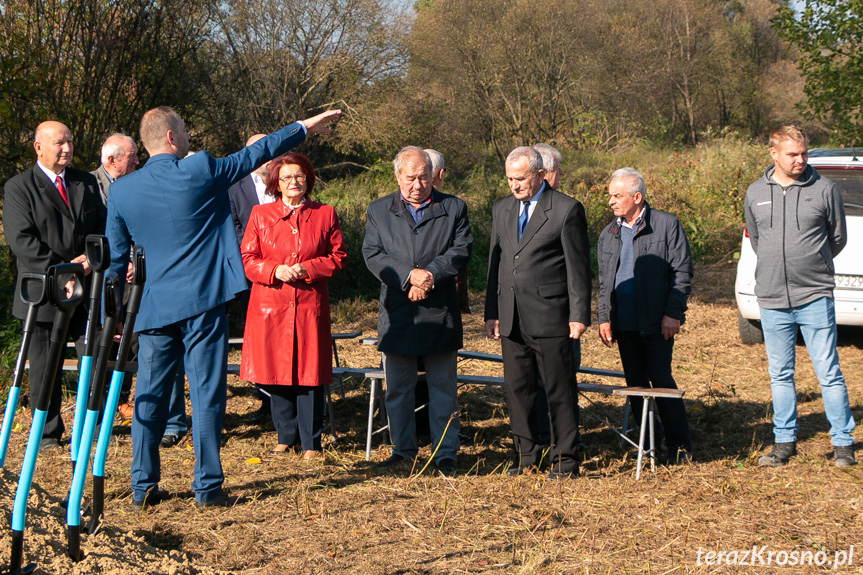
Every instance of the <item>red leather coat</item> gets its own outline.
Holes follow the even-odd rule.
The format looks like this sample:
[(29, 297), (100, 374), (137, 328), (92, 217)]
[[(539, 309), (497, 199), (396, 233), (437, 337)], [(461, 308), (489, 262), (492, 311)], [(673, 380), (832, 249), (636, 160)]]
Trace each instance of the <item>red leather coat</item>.
[[(259, 384), (318, 386), (332, 381), (332, 347), (327, 279), (342, 268), (346, 254), (342, 247), (342, 237), (337, 216), (332, 207), (308, 200), (293, 211), (279, 199), (272, 203), (254, 206), (240, 247), (246, 276), (253, 281), (246, 320), (239, 378)], [(293, 282), (282, 282), (274, 277), (277, 265), (301, 263), (309, 273), (306, 279)]]

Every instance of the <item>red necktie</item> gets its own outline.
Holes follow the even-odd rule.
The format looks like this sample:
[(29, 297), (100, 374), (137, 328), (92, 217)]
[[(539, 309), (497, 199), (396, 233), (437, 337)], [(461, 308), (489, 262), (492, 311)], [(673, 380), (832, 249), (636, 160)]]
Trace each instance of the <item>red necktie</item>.
[(58, 191), (65, 204), (69, 207), (68, 199), (65, 187), (64, 187), (62, 178), (59, 176), (57, 176), (55, 184)]

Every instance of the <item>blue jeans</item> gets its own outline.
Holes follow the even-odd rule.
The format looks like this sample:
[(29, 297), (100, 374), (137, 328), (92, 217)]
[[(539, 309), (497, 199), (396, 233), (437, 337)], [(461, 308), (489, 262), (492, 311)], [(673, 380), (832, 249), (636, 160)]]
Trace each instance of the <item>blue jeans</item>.
[(831, 443), (836, 447), (851, 446), (854, 442), (852, 432), (855, 424), (850, 409), (845, 380), (839, 367), (834, 302), (831, 298), (824, 297), (798, 307), (779, 309), (761, 309), (761, 320), (767, 356), (774, 412), (774, 435), (776, 443), (796, 442), (797, 419), (796, 394), (794, 379), (795, 361), (795, 348), (798, 325), (801, 331), (816, 375), (819, 382), (826, 416), (830, 424)]

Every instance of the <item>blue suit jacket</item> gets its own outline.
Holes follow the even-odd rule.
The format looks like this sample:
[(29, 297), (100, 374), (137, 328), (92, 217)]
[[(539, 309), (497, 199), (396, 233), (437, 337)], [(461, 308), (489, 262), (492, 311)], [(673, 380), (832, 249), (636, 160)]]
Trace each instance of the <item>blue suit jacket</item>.
[(113, 182), (108, 200), (108, 220), (106, 231), (111, 250), (111, 269), (124, 278), (131, 244), (141, 244), (145, 251), (147, 276), (141, 306), (136, 320), (135, 331), (164, 327), (207, 311), (233, 298), (235, 294), (248, 289), (231, 214), (227, 191), (228, 187), (265, 162), (284, 153), (304, 140), (306, 131), (300, 124), (294, 123), (225, 158), (215, 159), (203, 151), (182, 160), (168, 153), (152, 156), (144, 167)]

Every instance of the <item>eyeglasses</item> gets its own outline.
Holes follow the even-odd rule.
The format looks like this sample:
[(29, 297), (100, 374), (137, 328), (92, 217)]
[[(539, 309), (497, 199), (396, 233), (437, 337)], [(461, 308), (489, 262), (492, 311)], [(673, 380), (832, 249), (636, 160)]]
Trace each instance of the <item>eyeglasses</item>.
[(278, 178), (279, 181), (283, 183), (288, 183), (294, 180), (298, 183), (304, 183), (306, 180), (306, 176), (302, 174), (296, 175), (290, 175)]

